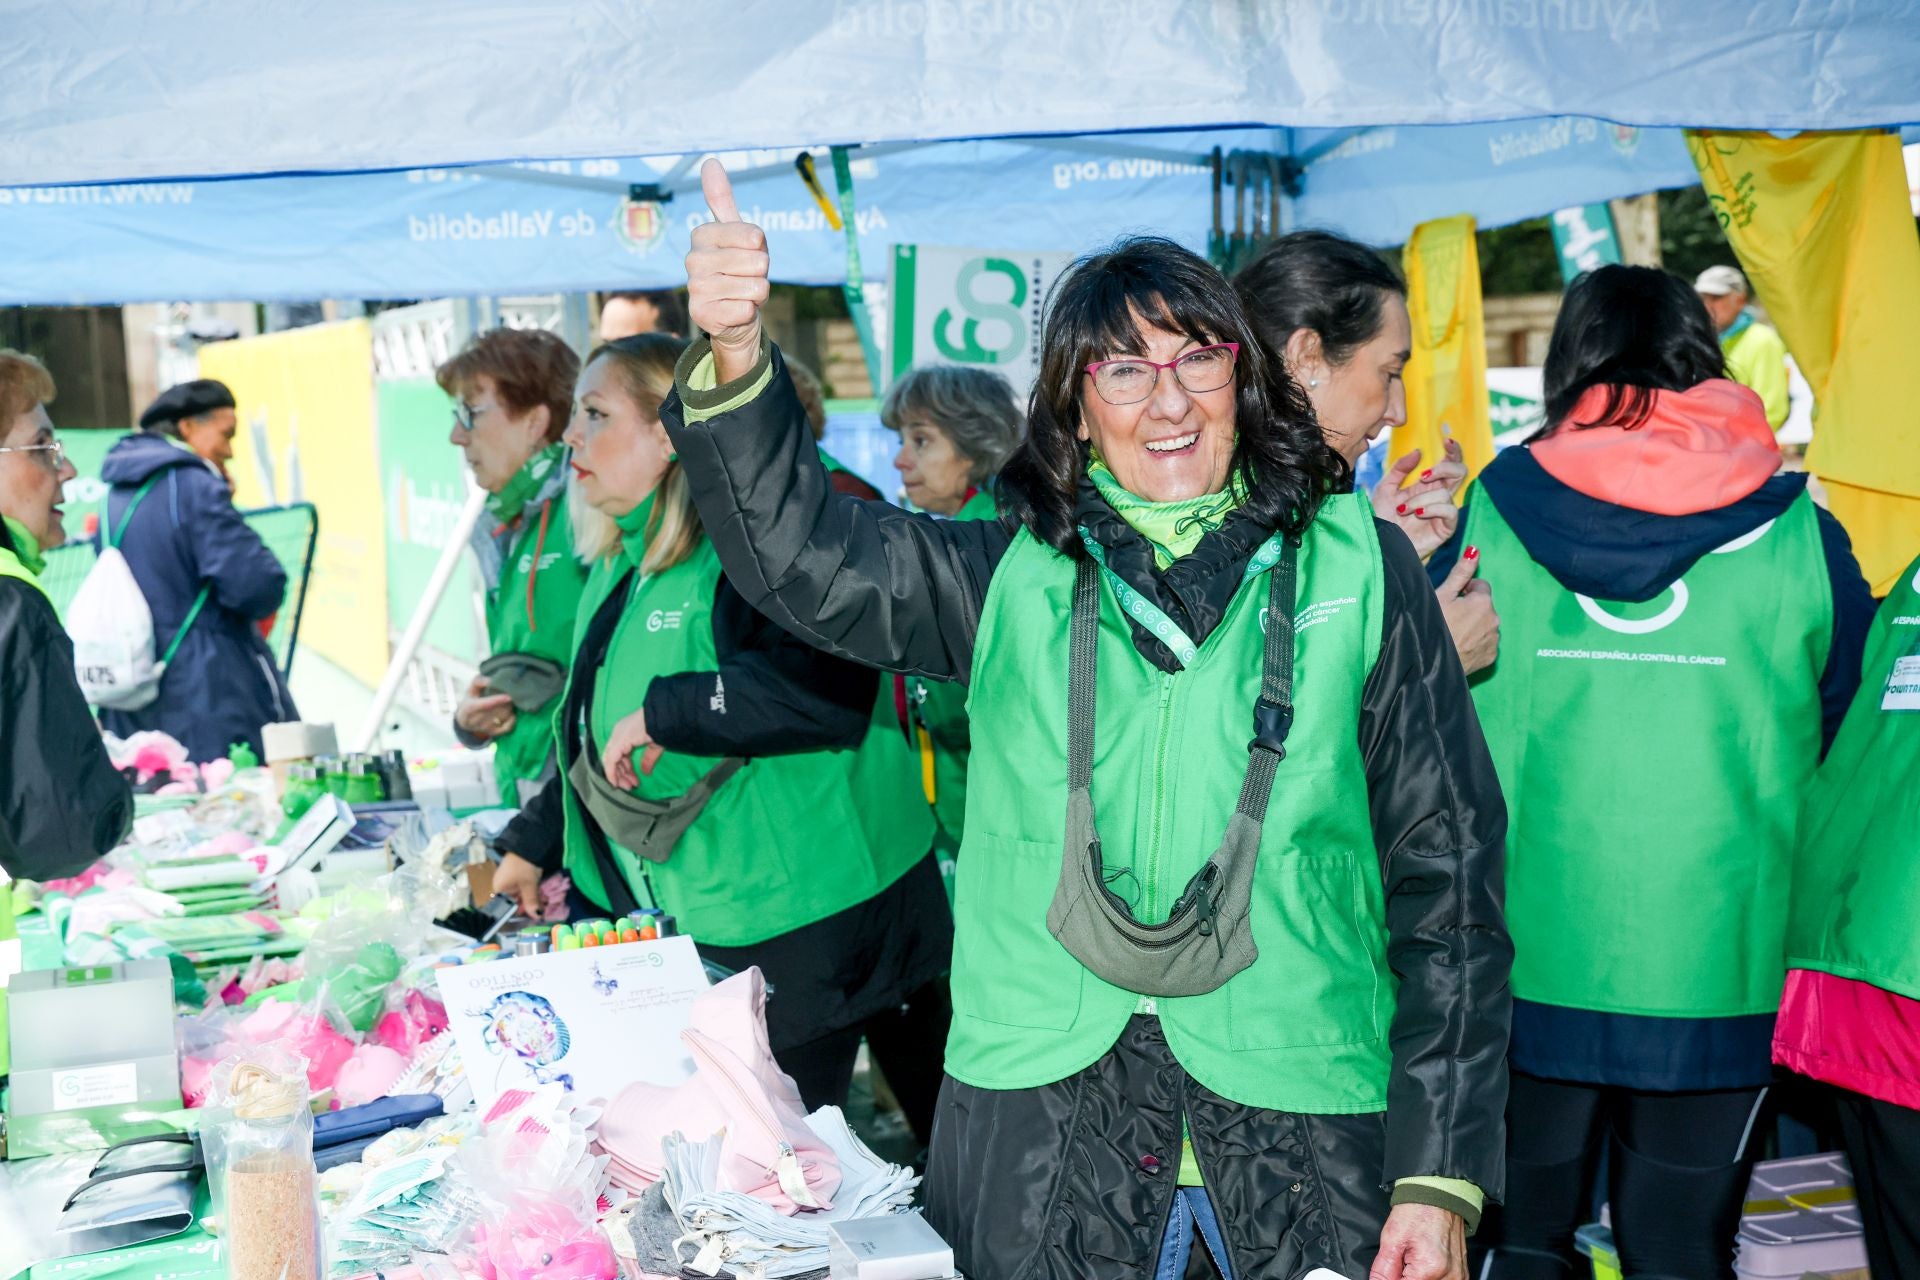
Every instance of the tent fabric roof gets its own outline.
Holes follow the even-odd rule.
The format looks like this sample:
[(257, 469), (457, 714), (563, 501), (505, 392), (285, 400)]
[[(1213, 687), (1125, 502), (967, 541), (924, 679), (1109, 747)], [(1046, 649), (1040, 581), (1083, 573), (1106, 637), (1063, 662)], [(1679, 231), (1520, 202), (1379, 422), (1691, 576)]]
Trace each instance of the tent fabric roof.
[(0, 185), (36, 185), (346, 171), (869, 142), (1247, 126), (1314, 127), (1480, 123), (1574, 114), (1635, 126), (1843, 128), (1920, 122), (1920, 4), (1907, 0), (731, 0), (725, 6), (668, 0), (475, 0), (456, 5), (363, 0), (261, 5), (253, 0), (166, 0), (98, 5), (59, 0), (0, 0)]

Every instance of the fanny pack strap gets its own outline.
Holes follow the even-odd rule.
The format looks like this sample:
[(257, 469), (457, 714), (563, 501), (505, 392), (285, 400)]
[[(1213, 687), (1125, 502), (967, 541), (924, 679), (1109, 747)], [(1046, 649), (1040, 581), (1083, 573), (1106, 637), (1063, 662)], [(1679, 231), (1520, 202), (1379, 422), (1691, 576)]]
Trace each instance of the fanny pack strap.
[(680, 795), (663, 801), (649, 801), (617, 787), (598, 768), (599, 752), (589, 733), (582, 732), (583, 749), (573, 762), (569, 773), (578, 799), (586, 807), (602, 830), (619, 841), (622, 846), (650, 862), (666, 862), (679, 839), (703, 811), (716, 792), (746, 764), (744, 757), (726, 757)]
[(1094, 818), (1091, 788), (1096, 709), (1101, 572), (1090, 560), (1078, 564), (1070, 623), (1068, 805), (1061, 874), (1048, 914), (1049, 932), (1090, 970), (1113, 984), (1148, 995), (1195, 995), (1216, 989), (1258, 958), (1250, 924), (1252, 885), (1264, 819), (1293, 718), (1294, 615), (1297, 592), (1297, 541), (1288, 539), (1270, 573), (1260, 693), (1254, 706), (1254, 732), (1240, 795), (1220, 845), (1188, 883), (1163, 924), (1144, 924), (1110, 885)]
[[(1278, 765), (1285, 756), (1285, 743), (1293, 720), (1294, 615), (1297, 599), (1297, 545), (1289, 539), (1279, 562), (1271, 571), (1264, 646), (1261, 693), (1254, 707), (1254, 738), (1249, 744), (1249, 761), (1236, 809), (1258, 824), (1263, 822)], [(1069, 791), (1090, 791), (1096, 715), (1100, 568), (1089, 558), (1078, 563), (1070, 625), (1069, 698)]]

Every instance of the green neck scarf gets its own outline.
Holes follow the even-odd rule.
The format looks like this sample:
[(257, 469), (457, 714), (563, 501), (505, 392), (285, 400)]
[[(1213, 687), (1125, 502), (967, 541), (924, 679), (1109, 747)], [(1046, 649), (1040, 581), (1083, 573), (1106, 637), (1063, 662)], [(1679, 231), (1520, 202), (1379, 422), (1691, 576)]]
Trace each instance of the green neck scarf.
[(498, 493), (489, 496), (486, 509), (503, 524), (517, 520), (565, 454), (565, 446), (556, 442), (535, 453)]
[(1160, 503), (1151, 502), (1125, 489), (1102, 460), (1095, 456), (1090, 463), (1089, 475), (1097, 489), (1117, 515), (1155, 547), (1157, 564), (1162, 570), (1193, 551), (1205, 534), (1219, 527), (1244, 498), (1242, 487), (1236, 482), (1217, 492), (1185, 500)]
[(657, 489), (626, 514), (615, 518), (615, 522), (622, 534), (622, 554), (634, 568), (639, 568), (644, 558), (646, 549), (646, 527), (654, 509), (657, 493)]
[(45, 568), (45, 562), (38, 540), (31, 535), (21, 523), (9, 517), (0, 517), (4, 522), (12, 541), (16, 556), (24, 568), (36, 578), (41, 576)]

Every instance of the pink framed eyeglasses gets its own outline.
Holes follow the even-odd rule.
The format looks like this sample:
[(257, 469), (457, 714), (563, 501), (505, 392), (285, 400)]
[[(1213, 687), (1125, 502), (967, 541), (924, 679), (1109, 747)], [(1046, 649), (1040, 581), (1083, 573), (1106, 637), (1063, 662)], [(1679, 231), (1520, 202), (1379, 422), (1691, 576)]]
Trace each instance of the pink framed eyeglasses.
[(1169, 362), (1155, 362), (1137, 358), (1126, 358), (1093, 362), (1083, 366), (1101, 399), (1117, 407), (1138, 403), (1152, 395), (1158, 383), (1160, 371), (1171, 370), (1178, 384), (1189, 393), (1198, 394), (1218, 390), (1230, 383), (1234, 375), (1240, 344), (1229, 342), (1200, 347)]

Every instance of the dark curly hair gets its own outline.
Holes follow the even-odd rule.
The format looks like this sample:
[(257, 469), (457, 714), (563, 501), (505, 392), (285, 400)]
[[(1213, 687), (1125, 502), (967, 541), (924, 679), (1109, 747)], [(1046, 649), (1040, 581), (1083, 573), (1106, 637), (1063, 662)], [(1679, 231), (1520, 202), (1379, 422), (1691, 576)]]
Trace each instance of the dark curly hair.
[(1235, 382), (1236, 438), (1232, 471), (1248, 480), (1248, 494), (1241, 509), (1264, 526), (1296, 536), (1305, 530), (1327, 496), (1351, 488), (1352, 468), (1324, 439), (1305, 394), (1260, 344), (1231, 285), (1209, 262), (1165, 237), (1134, 237), (1076, 263), (1053, 289), (1043, 333), (1041, 369), (1029, 400), (1027, 437), (1000, 473), (1003, 520), (1075, 559), (1085, 554), (1074, 521), (1077, 493), (1088, 464), (1089, 446), (1078, 438), (1084, 366), (1092, 361), (1145, 351), (1141, 319), (1201, 343), (1237, 342), (1240, 346)]

